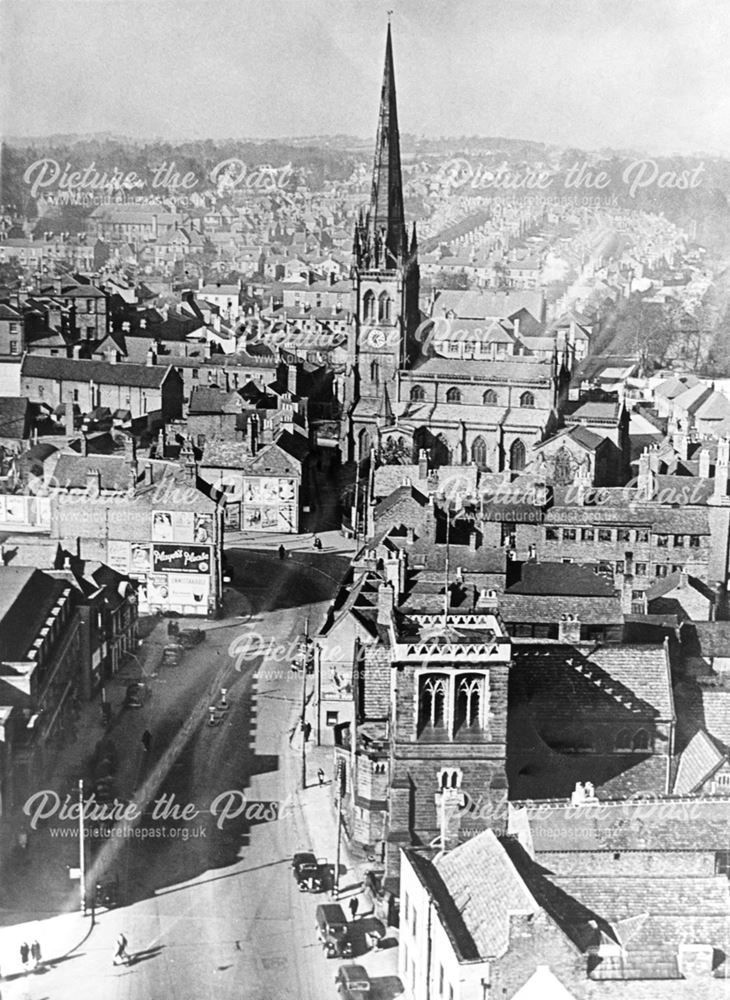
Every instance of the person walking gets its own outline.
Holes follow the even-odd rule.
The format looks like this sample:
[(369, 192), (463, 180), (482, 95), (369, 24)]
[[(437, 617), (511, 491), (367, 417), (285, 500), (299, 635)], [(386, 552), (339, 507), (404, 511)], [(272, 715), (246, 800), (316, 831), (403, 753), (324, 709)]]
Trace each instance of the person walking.
[(127, 952), (127, 939), (122, 931), (117, 939), (115, 955), (114, 956), (113, 965), (123, 964), (124, 962), (129, 960), (129, 956)]
[(352, 920), (354, 921), (356, 917), (358, 910), (359, 906), (359, 902), (358, 897), (354, 896), (350, 901), (349, 906), (350, 911)]
[(21, 962), (25, 971), (27, 971), (29, 960), (30, 951), (29, 946), (27, 942), (23, 942), (20, 947), (20, 952)]
[(280, 560), (284, 560), (286, 556), (286, 550), (282, 543), (279, 547), (278, 551), (279, 557)]
[(151, 746), (151, 734), (149, 730), (145, 730), (142, 736), (142, 740), (143, 746), (145, 751), (149, 751)]
[(324, 785), (325, 779), (325, 774), (324, 770), (320, 767), (317, 772), (317, 775), (320, 787)]
[(41, 948), (39, 942), (36, 940), (34, 940), (31, 945), (31, 955), (35, 968), (38, 968), (41, 962)]

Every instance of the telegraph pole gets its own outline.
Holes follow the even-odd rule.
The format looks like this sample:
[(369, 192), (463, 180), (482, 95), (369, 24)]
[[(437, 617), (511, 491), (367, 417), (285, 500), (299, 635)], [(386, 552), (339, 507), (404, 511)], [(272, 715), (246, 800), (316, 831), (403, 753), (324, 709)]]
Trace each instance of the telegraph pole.
[(307, 787), (306, 764), (306, 703), (307, 671), (309, 655), (309, 617), (305, 621), (305, 628), (303, 644), (304, 648), (303, 652), (302, 673), (302, 714), (301, 718), (302, 738), (302, 758), (301, 762), (302, 768), (301, 776), (302, 788), (304, 791)]
[(84, 798), (84, 783), (81, 778), (78, 783), (79, 805), (79, 861), (80, 883), (80, 910), (82, 915), (86, 915), (86, 882), (85, 859)]
[(335, 875), (334, 898), (339, 899), (341, 843), (342, 823), (341, 793), (342, 783), (341, 775), (342, 762), (339, 761), (336, 773), (337, 787), (337, 793), (335, 799), (337, 806), (337, 837), (336, 852)]

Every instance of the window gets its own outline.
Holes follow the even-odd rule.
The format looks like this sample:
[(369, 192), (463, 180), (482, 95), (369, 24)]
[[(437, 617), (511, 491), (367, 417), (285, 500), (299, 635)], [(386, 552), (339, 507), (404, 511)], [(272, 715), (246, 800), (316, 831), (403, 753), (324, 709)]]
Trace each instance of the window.
[(671, 568), (671, 572), (674, 573), (680, 573), (684, 570), (682, 569), (684, 568), (682, 564), (672, 564)]
[(460, 403), (462, 399), (461, 393), (458, 388), (452, 387), (447, 391), (446, 398), (447, 402), (452, 403)]
[(576, 541), (576, 528), (564, 528), (562, 533), (563, 541)]
[(730, 788), (730, 772), (726, 772), (717, 774), (715, 778), (715, 782), (718, 787)]
[(519, 472), (524, 470), (526, 462), (526, 450), (524, 445), (521, 440), (517, 439), (513, 443), (510, 449), (510, 467), (512, 471)]
[(546, 541), (559, 541), (558, 529), (549, 527), (545, 528), (545, 535)]
[(668, 568), (666, 564), (660, 564), (656, 566), (655, 573), (656, 577), (662, 578), (667, 576)]
[(584, 528), (581, 533), (581, 537), (583, 541), (593, 541), (595, 537), (595, 533), (593, 528)]
[(668, 540), (669, 536), (664, 534), (656, 534), (656, 543), (657, 547), (668, 547)]
[(623, 751), (631, 749), (631, 737), (628, 730), (621, 730), (616, 737), (614, 745), (615, 750), (619, 751)]
[(390, 321), (391, 311), (391, 299), (387, 292), (383, 291), (379, 297), (378, 302), (379, 321), (384, 322)]
[(646, 576), (647, 570), (647, 563), (636, 563), (634, 569), (635, 567), (635, 576)]
[(370, 380), (373, 384), (377, 385), (379, 382), (379, 363), (376, 361), (372, 361), (370, 368)]
[(520, 398), (520, 406), (524, 408), (531, 408), (535, 406), (535, 398), (533, 393), (527, 391), (522, 394)]
[(649, 534), (648, 530), (636, 530), (636, 543), (649, 543)]
[(483, 397), (483, 405), (497, 405), (498, 401), (497, 393), (493, 389), (489, 389), (484, 392)]
[(444, 728), (446, 724), (446, 699), (447, 685), (445, 677), (438, 675), (425, 675), (420, 678), (419, 687), (419, 730), (426, 728)]
[(43, 386), (39, 386), (37, 390), (38, 392), (39, 397), (43, 397), (44, 393), (44, 388)]
[(644, 729), (640, 729), (635, 733), (632, 743), (632, 750), (639, 752), (645, 752), (650, 750), (650, 740), (648, 732)]
[(326, 725), (332, 727), (338, 724), (338, 711), (326, 711)]
[(479, 469), (485, 469), (487, 465), (487, 446), (485, 440), (479, 435), (473, 442), (471, 450), (472, 461), (476, 464)]
[(673, 543), (675, 547), (684, 547), (685, 541), (684, 535), (675, 535)]
[(410, 400), (416, 402), (423, 401), (425, 398), (425, 393), (423, 387), (419, 385), (413, 385), (410, 391)]
[(598, 542), (611, 542), (613, 539), (613, 534), (611, 529), (601, 528), (598, 531)]
[(17, 355), (18, 351), (18, 344), (17, 340), (9, 340), (9, 353), (12, 355)]
[(598, 562), (598, 572), (604, 574), (613, 575), (613, 567), (612, 563), (603, 560)]
[(724, 875), (730, 878), (730, 851), (724, 850), (715, 852), (715, 873), (718, 875)]
[(79, 390), (74, 388), (73, 393), (73, 402), (78, 403), (79, 401)]
[(457, 679), (454, 726), (455, 731), (480, 728), (481, 707), (483, 691), (483, 681), (480, 676), (468, 675), (463, 675)]
[(363, 297), (363, 319), (367, 321), (373, 321), (375, 317), (375, 296), (372, 290), (368, 290)]
[(700, 546), (700, 536), (696, 535), (688, 535), (689, 543), (689, 547), (695, 548)]
[(616, 573), (623, 573), (624, 571), (624, 561), (617, 561), (615, 564), (615, 569)]
[(632, 590), (632, 600), (642, 601), (643, 597), (644, 591), (638, 590)]
[(629, 542), (630, 538), (630, 534), (628, 529), (622, 528), (618, 528), (616, 534), (616, 538), (617, 542)]

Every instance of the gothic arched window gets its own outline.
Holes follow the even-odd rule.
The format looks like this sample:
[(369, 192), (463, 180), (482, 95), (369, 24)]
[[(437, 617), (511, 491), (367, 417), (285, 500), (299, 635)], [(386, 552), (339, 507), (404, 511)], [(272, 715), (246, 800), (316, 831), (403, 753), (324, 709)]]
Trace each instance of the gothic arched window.
[(617, 734), (614, 745), (615, 750), (620, 751), (631, 750), (631, 737), (629, 731), (624, 729)]
[(378, 317), (380, 322), (389, 321), (391, 312), (391, 299), (387, 292), (382, 292), (378, 300)]
[(526, 408), (531, 408), (535, 406), (535, 398), (533, 392), (525, 391), (520, 397), (520, 406)]
[(425, 728), (444, 728), (446, 724), (446, 707), (447, 685), (446, 678), (440, 675), (425, 675), (420, 678), (419, 687), (418, 726), (419, 732)]
[(512, 443), (510, 450), (510, 468), (512, 471), (519, 472), (524, 470), (526, 462), (526, 452), (525, 447), (521, 440), (517, 439)]
[(371, 289), (365, 292), (363, 299), (363, 319), (366, 321), (373, 321), (375, 318), (375, 296)]
[(460, 403), (462, 399), (461, 392), (457, 387), (453, 387), (448, 390), (446, 394), (446, 398), (447, 402), (452, 403)]
[(369, 456), (371, 448), (371, 440), (370, 435), (367, 429), (363, 429), (360, 433), (359, 438), (359, 460), (362, 461)]
[(640, 729), (635, 733), (632, 743), (632, 749), (635, 751), (648, 751), (650, 748), (650, 741), (648, 732), (644, 729)]
[(422, 386), (418, 385), (413, 385), (410, 391), (410, 400), (414, 402), (419, 402), (425, 400), (425, 392)]
[(485, 469), (487, 466), (487, 446), (485, 440), (479, 435), (474, 441), (471, 448), (471, 453), (472, 461), (476, 464), (479, 469)]
[(370, 380), (374, 385), (378, 385), (379, 379), (380, 367), (378, 361), (375, 360), (371, 362), (370, 369)]
[(498, 401), (497, 393), (492, 389), (487, 389), (483, 395), (483, 405), (497, 405)]
[(455, 733), (465, 729), (476, 729), (480, 727), (484, 679), (477, 675), (462, 675), (457, 678), (454, 726)]

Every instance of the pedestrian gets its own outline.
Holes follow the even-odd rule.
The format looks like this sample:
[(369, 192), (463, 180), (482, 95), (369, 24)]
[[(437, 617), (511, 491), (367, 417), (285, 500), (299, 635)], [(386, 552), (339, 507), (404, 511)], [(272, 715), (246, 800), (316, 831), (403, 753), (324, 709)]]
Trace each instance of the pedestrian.
[(129, 956), (127, 952), (127, 939), (122, 931), (117, 939), (116, 948), (113, 965), (117, 965), (129, 959)]
[(350, 900), (349, 907), (352, 919), (354, 921), (356, 917), (358, 911), (359, 903), (358, 897), (355, 896)]
[(151, 746), (151, 734), (149, 730), (145, 730), (142, 736), (142, 740), (143, 746), (145, 751), (149, 751)]
[(325, 779), (325, 774), (324, 770), (320, 767), (317, 772), (318, 781), (320, 786), (323, 786)]
[(34, 940), (31, 945), (31, 955), (36, 969), (39, 966), (41, 961), (41, 948), (39, 942), (36, 940)]
[(286, 550), (282, 543), (279, 547), (278, 551), (279, 557), (280, 560), (284, 560), (286, 556)]
[(23, 966), (26, 971), (28, 966), (30, 950), (27, 942), (23, 942), (20, 947), (20, 953), (21, 961)]

